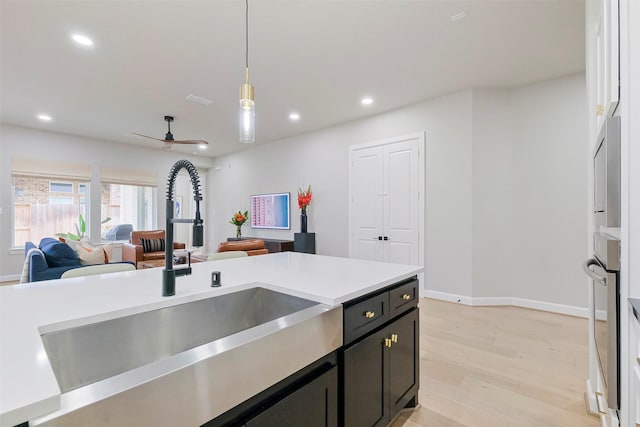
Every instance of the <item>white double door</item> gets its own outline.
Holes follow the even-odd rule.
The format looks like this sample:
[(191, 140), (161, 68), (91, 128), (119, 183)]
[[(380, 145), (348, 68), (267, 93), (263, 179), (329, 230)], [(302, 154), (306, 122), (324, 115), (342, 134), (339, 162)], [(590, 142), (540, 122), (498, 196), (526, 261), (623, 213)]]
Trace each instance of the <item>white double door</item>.
[(355, 146), (350, 149), (349, 239), (349, 256), (353, 258), (408, 264), (420, 264), (420, 224), (423, 219), (422, 195), (424, 184), (421, 156), (424, 151), (424, 134), (416, 134), (363, 145)]

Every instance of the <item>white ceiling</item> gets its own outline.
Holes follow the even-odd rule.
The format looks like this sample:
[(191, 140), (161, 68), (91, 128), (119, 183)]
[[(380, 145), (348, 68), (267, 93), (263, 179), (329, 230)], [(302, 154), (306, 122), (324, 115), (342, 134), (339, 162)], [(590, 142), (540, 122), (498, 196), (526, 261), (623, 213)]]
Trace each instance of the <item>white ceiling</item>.
[[(471, 87), (509, 88), (584, 70), (584, 1), (555, 0), (465, 1), (283, 1), (251, 0), (249, 4), (249, 54), (250, 82), (255, 86), (257, 143), (265, 143), (387, 111), (428, 98)], [(130, 135), (135, 132), (162, 138), (167, 130), (163, 115), (175, 115), (172, 131), (176, 139), (207, 139), (211, 144), (203, 155), (215, 156), (250, 147), (238, 142), (238, 90), (244, 78), (244, 1), (58, 1), (0, 1), (0, 120), (5, 123), (157, 148), (163, 145)], [(69, 40), (73, 32), (83, 33), (94, 39), (94, 48), (81, 48)], [(184, 98), (191, 93), (215, 101), (209, 106), (193, 103)], [(54, 121), (44, 124), (35, 118), (41, 111), (50, 114)], [(365, 94), (374, 98), (374, 104), (365, 108), (358, 102)], [(302, 115), (298, 123), (292, 123), (287, 117), (294, 110)], [(450, 16), (465, 11), (465, 19), (453, 22)]]

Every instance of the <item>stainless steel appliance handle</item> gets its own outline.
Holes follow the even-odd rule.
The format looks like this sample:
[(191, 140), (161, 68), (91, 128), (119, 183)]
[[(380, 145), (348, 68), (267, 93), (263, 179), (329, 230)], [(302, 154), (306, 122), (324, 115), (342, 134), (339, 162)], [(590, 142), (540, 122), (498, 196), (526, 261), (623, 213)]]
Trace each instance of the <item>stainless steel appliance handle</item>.
[(606, 277), (601, 276), (594, 271), (590, 267), (593, 265), (600, 267), (600, 265), (598, 261), (592, 258), (584, 262), (583, 269), (588, 276), (594, 281), (606, 286)]

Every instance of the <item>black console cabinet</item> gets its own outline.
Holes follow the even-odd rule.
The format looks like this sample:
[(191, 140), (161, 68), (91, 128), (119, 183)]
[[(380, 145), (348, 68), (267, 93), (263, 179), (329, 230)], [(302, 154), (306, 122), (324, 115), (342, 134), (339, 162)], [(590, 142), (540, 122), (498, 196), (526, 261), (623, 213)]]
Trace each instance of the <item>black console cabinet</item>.
[(418, 402), (419, 372), (419, 311), (417, 307), (418, 280), (411, 280), (345, 305), (344, 314), (344, 332), (346, 345), (342, 352), (342, 365), (341, 382), (342, 388), (341, 425), (347, 427), (371, 427), (386, 426), (404, 407), (415, 407)]
[(294, 241), (292, 240), (273, 239), (258, 237), (242, 237), (238, 238), (227, 238), (227, 241), (247, 240), (252, 239), (260, 239), (264, 241), (265, 247), (270, 253), (274, 253), (290, 251), (294, 251)]

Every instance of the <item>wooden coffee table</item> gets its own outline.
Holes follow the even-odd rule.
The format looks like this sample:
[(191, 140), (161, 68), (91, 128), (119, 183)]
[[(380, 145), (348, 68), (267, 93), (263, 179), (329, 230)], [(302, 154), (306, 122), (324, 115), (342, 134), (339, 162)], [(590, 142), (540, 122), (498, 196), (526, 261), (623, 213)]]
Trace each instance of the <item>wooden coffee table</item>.
[(137, 269), (142, 269), (153, 268), (162, 267), (166, 264), (164, 259), (158, 259), (156, 260), (141, 261), (137, 263)]
[[(137, 263), (137, 269), (145, 269), (150, 268), (165, 267), (165, 259), (157, 259), (153, 260), (141, 261)], [(207, 261), (206, 257), (201, 255), (197, 255), (191, 254), (191, 264), (200, 262)], [(187, 265), (186, 257), (184, 263), (175, 263), (174, 261), (174, 266), (178, 267)]]

